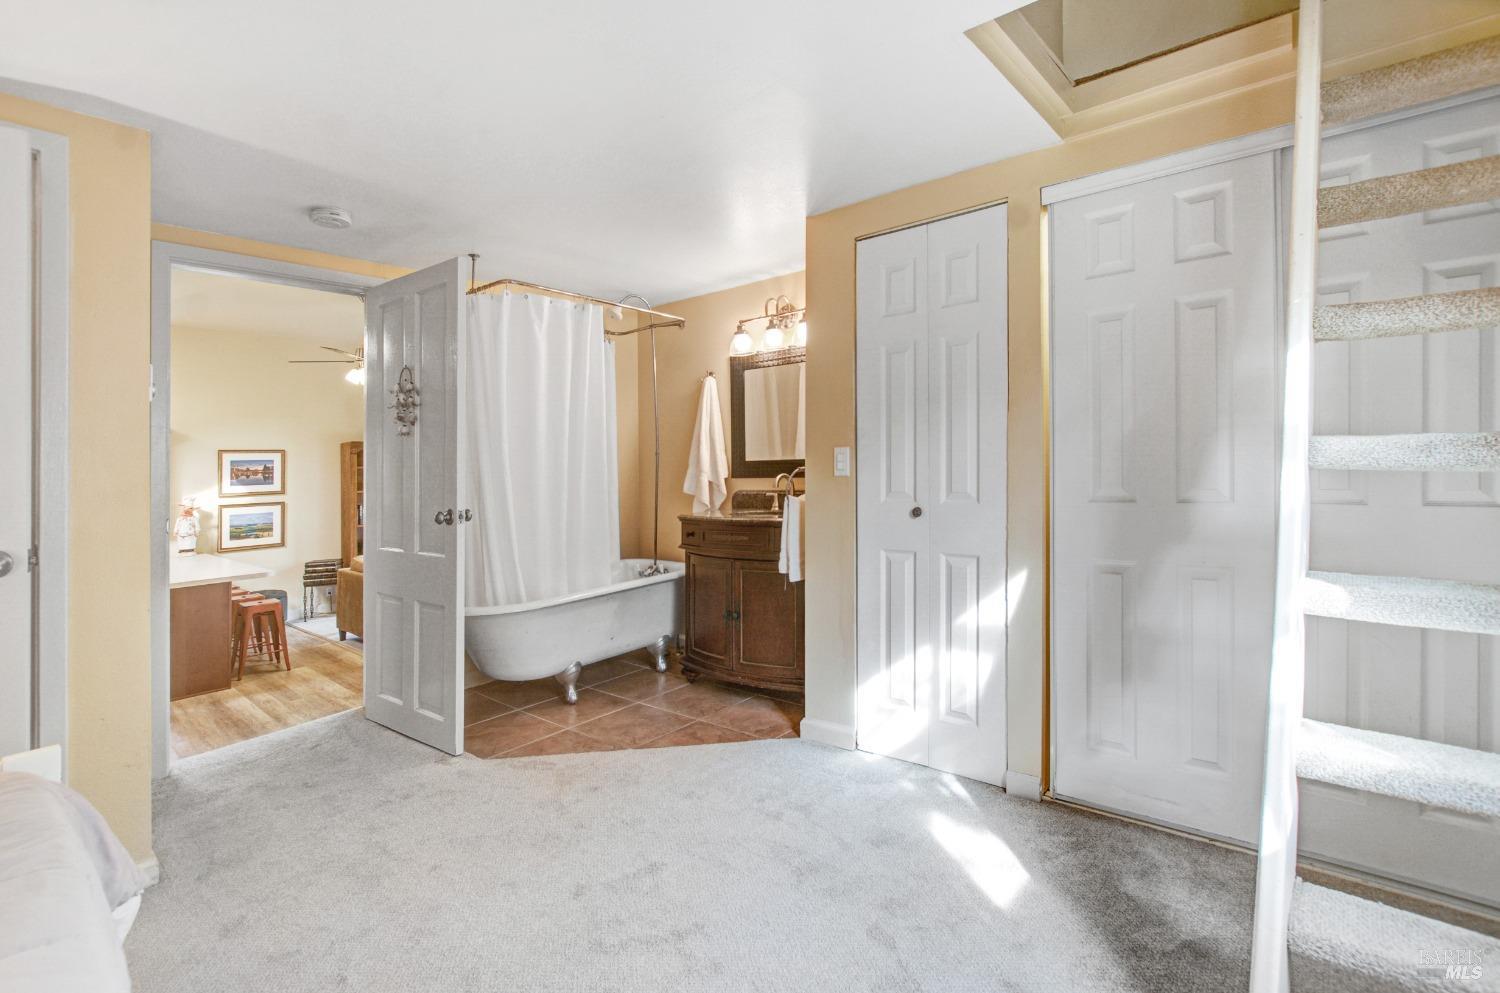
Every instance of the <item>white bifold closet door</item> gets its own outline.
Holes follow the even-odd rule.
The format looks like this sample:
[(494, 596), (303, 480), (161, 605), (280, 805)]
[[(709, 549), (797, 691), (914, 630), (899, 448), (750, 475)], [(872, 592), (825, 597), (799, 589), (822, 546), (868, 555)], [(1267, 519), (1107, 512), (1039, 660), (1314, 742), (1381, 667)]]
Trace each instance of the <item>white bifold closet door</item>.
[[(1310, 718), (1489, 751), (1500, 751), (1500, 637), (1309, 617), (1305, 707)], [(1312, 472), (1312, 568), (1495, 583), (1500, 576), (1500, 473)], [(1500, 431), (1498, 329), (1490, 328), (1316, 346), (1314, 430), (1332, 434)], [(1310, 853), (1500, 907), (1500, 821), (1463, 814), (1318, 783), (1303, 783), (1300, 844)], [(1338, 303), (1496, 286), (1500, 275), (1500, 202), (1489, 202), (1323, 231), (1319, 256), (1320, 303)], [(1492, 98), (1330, 138), (1323, 143), (1323, 182), (1337, 184), (1500, 153), (1500, 99)]]
[[(458, 506), (459, 494), (466, 491), (462, 357), (465, 353), (466, 312), (464, 267), (455, 259), (371, 288), (366, 294), (366, 345), (367, 367), (365, 447), (366, 505), (364, 612), (364, 705), (368, 719), (452, 754), (463, 752), (464, 508)], [(393, 408), (394, 394), (405, 381), (417, 391), (416, 420), (404, 430)]]
[(1275, 514), (1276, 376), (1280, 364), (1275, 210), (1276, 154), (1269, 152), (1064, 201), (1051, 207), (1053, 443), (1053, 794), (1248, 844), (1256, 842), (1269, 659)]
[(859, 694), (858, 748), (1001, 785), (1005, 773), (1006, 483), (1006, 207), (996, 206), (859, 242), (857, 253), (857, 629)]

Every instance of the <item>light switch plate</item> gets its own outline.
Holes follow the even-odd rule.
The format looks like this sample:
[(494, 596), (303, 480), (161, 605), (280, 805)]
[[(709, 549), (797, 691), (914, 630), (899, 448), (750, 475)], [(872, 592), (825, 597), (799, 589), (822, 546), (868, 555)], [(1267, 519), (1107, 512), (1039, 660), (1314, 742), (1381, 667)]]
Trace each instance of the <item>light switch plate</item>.
[(850, 457), (851, 449), (847, 447), (835, 447), (834, 452), (834, 477), (850, 477)]

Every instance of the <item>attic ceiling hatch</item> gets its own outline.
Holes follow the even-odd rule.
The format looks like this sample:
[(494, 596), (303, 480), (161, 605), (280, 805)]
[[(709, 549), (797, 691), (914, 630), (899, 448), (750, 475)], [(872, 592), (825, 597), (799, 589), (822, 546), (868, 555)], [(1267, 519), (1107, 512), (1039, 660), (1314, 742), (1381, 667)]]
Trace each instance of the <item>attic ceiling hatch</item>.
[[(1189, 5), (1171, 0), (1142, 0), (1125, 6), (1111, 0), (1038, 0), (966, 31), (966, 35), (1061, 137), (1066, 138), (1142, 119), (1165, 111), (1255, 87), (1280, 83), (1289, 87), (1295, 71), (1297, 0), (1207, 0)], [(1332, 0), (1326, 14), (1332, 24), (1324, 54), (1324, 76), (1332, 79), (1466, 43), (1500, 31), (1500, 14), (1465, 0), (1430, 0), (1419, 5), (1399, 0)]]

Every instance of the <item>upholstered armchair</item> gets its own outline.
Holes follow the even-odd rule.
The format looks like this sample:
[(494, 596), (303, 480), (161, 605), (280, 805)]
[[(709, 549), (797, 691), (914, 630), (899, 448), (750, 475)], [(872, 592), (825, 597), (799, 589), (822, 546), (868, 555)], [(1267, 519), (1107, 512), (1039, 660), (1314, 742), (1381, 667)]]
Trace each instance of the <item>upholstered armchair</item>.
[(353, 557), (350, 566), (338, 570), (335, 596), (335, 611), (340, 640), (344, 640), (351, 633), (363, 639), (363, 555)]

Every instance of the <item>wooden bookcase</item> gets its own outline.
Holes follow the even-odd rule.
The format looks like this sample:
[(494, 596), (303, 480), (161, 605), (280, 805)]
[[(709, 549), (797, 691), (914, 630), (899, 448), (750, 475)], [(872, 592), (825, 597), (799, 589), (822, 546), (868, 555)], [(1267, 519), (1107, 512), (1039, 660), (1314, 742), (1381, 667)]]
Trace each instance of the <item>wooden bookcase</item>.
[(364, 441), (349, 441), (340, 444), (341, 484), (341, 561), (344, 566), (349, 566), (354, 557), (363, 554), (364, 509)]

